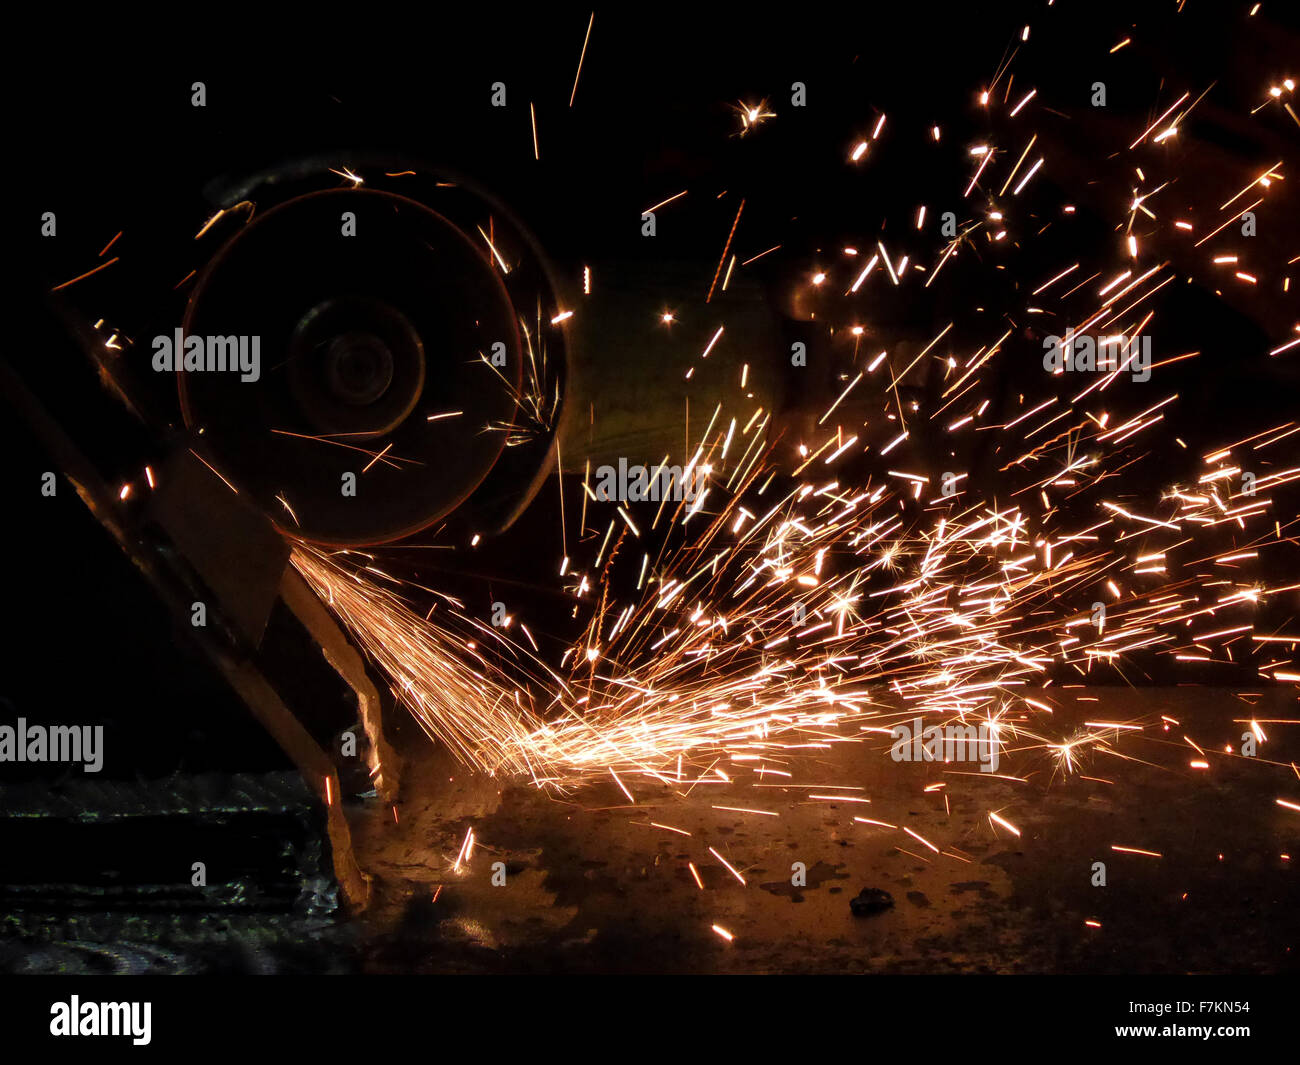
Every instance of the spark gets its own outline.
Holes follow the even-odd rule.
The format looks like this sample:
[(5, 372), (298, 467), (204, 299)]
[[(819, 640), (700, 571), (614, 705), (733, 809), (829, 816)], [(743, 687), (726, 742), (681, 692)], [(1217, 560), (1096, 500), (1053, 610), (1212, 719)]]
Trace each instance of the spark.
[(590, 17), (579, 58), (569, 104), (569, 108), (573, 107), (574, 101), (583, 63), (594, 22), (594, 10)]
[(684, 190), (646, 209), (643, 213), (648, 214), (653, 212), (687, 195), (689, 190)]
[(114, 256), (113, 258), (91, 269), (80, 275), (53, 287), (50, 291), (55, 292), (59, 291), (79, 282), (95, 274), (119, 261), (119, 256)]
[(1021, 831), (1012, 824), (994, 812), (990, 811), (988, 815), (991, 821), (1000, 825), (1018, 837), (1021, 835)]
[(742, 199), (740, 203), (734, 220), (723, 248), (721, 257), (707, 296), (705, 302), (710, 303), (713, 293), (729, 251), (745, 206), (745, 200)]
[(747, 886), (744, 877), (720, 854), (712, 847), (708, 847), (710, 853), (740, 882), (742, 886)]
[(751, 132), (767, 120), (776, 117), (775, 112), (769, 110), (769, 100), (763, 99), (757, 104), (748, 104), (742, 101), (735, 105), (735, 110), (741, 119), (741, 128), (740, 135), (743, 136)]

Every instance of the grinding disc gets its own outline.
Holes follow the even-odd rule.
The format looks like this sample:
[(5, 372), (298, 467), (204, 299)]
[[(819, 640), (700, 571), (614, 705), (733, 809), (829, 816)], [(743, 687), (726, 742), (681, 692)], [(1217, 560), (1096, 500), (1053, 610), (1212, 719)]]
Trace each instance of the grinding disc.
[[(511, 421), (521, 377), (520, 342), (514, 308), (488, 253), (443, 216), (405, 196), (358, 188), (316, 192), (288, 201), (255, 218), (222, 246), (200, 275), (188, 304), (182, 329), (185, 337), (258, 338), (259, 363), (256, 381), (232, 368), (177, 372), (184, 423), (199, 436), (196, 450), (239, 491), (251, 497), (284, 531), (315, 542), (342, 547), (392, 541), (424, 528), (453, 511), (486, 478), (505, 446), (506, 434), (487, 427)], [(505, 346), (505, 366), (487, 365), (497, 343)], [(343, 235), (346, 212), (355, 214), (355, 236)], [(355, 476), (355, 497), (343, 494), (347, 473)]]

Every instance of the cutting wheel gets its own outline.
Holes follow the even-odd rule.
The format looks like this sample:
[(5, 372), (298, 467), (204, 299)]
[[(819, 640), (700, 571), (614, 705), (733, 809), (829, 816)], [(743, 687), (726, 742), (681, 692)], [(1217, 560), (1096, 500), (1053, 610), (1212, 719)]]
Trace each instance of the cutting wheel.
[[(505, 448), (506, 434), (488, 427), (509, 422), (515, 410), (523, 360), (515, 310), (487, 251), (444, 217), (414, 200), (388, 192), (357, 188), (317, 192), (292, 199), (256, 217), (220, 248), (200, 275), (187, 306), (183, 327), (186, 337), (260, 337), (260, 376), (252, 382), (231, 371), (178, 372), (181, 410), (205, 460), (290, 534), (340, 547), (387, 542), (426, 528), (458, 507), (487, 476)], [(504, 345), (504, 366), (485, 363), (497, 344)], [(347, 214), (355, 215), (355, 235), (345, 235)], [(356, 496), (344, 494), (351, 473)]]

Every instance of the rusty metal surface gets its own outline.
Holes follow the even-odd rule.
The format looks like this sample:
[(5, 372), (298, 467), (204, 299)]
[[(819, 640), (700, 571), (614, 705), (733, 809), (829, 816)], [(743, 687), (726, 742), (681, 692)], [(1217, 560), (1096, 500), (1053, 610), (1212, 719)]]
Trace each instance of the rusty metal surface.
[[(808, 788), (717, 787), (630, 804), (612, 781), (556, 802), (526, 785), (475, 777), (420, 742), (412, 743), (398, 813), (376, 809), (354, 824), (359, 859), (376, 878), (375, 900), (365, 920), (364, 967), (371, 971), (898, 972), (1269, 972), (1295, 969), (1300, 927), (1295, 910), (1297, 837), (1294, 817), (1273, 803), (1297, 752), (1295, 738), (1278, 737), (1268, 756), (1281, 765), (1249, 765), (1241, 758), (1200, 776), (1187, 771), (1188, 746), (1160, 734), (1130, 751), (1140, 762), (1107, 757), (1068, 780), (1053, 776), (1049, 758), (1029, 755), (1001, 768), (1028, 781), (947, 775), (942, 766), (892, 763), (879, 744), (840, 744), (799, 766), (802, 780), (861, 784), (870, 805), (810, 800)], [(1225, 689), (1082, 690), (1077, 712), (1137, 717), (1172, 712), (1198, 736), (1226, 727), (1245, 705)], [(849, 901), (866, 887), (891, 893), (895, 905), (865, 918), (852, 915)], [(908, 826), (946, 852), (938, 856), (907, 835), (854, 821), (855, 815)], [(469, 828), (476, 838), (475, 855), (460, 873), (453, 866)], [(989, 824), (988, 811), (998, 811), (1020, 829), (1020, 839)], [(1164, 855), (1159, 859), (1113, 852), (1111, 844), (1143, 846)], [(728, 858), (748, 882), (744, 887), (710, 856), (709, 846)], [(1091, 862), (1108, 863), (1108, 887), (1090, 885)], [(807, 863), (807, 888), (791, 887), (791, 864)], [(770, 809), (776, 818), (721, 811), (718, 805)], [(491, 865), (505, 863), (506, 886), (491, 885)], [(710, 928), (716, 922), (736, 935), (726, 944)], [(652, 826), (652, 821), (691, 832), (689, 837)], [(705, 886), (697, 887), (687, 863), (693, 861)]]

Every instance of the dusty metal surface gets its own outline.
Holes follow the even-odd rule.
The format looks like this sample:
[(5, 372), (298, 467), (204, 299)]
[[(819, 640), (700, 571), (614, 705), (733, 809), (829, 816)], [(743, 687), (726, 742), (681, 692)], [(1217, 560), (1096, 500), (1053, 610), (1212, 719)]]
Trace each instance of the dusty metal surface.
[[(375, 808), (352, 822), (359, 861), (377, 879), (373, 905), (360, 931), (360, 965), (370, 971), (995, 972), (1229, 972), (1294, 970), (1297, 934), (1295, 866), (1300, 820), (1275, 800), (1296, 791), (1297, 742), (1276, 725), (1257, 760), (1214, 755), (1242, 732), (1233, 719), (1295, 716), (1287, 693), (1277, 689), (1251, 706), (1226, 689), (1054, 689), (1059, 725), (1095, 718), (1149, 723), (1118, 746), (1125, 757), (1094, 755), (1075, 777), (1061, 778), (1049, 753), (1035, 750), (1004, 759), (1000, 773), (1023, 779), (990, 778), (963, 766), (894, 763), (883, 736), (791, 759), (787, 786), (754, 787), (750, 771), (729, 772), (735, 783), (669, 789), (631, 805), (611, 780), (559, 801), (522, 784), (495, 782), (463, 771), (406, 725), (403, 740), (410, 760), (397, 807)], [(891, 893), (895, 905), (870, 917), (853, 917), (848, 901), (866, 886)], [(826, 784), (859, 785), (868, 803), (812, 799)], [(1191, 770), (1185, 733), (1209, 750), (1210, 770)], [(477, 846), (458, 872), (453, 867), (471, 827)], [(794, 861), (807, 866), (807, 887), (790, 886)], [(1092, 886), (1092, 862), (1107, 864), (1107, 886)], [(990, 822), (990, 810), (1019, 828), (1020, 838)], [(718, 805), (768, 810), (777, 817), (718, 810)], [(708, 849), (724, 856), (746, 880), (744, 887)], [(903, 825), (935, 844), (940, 855), (900, 830)], [(495, 862), (505, 865), (505, 886), (491, 884)], [(1114, 845), (1157, 852), (1160, 858), (1111, 850)], [(894, 831), (853, 820), (857, 816), (901, 826)], [(735, 935), (729, 944), (711, 929), (716, 923)], [(1162, 729), (1161, 713), (1182, 726)]]

